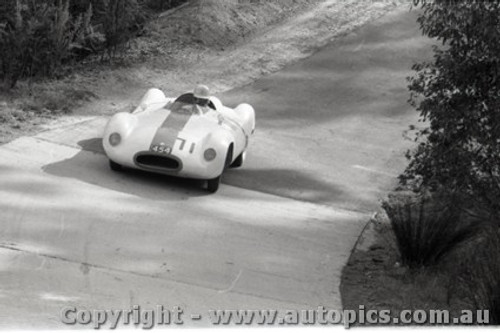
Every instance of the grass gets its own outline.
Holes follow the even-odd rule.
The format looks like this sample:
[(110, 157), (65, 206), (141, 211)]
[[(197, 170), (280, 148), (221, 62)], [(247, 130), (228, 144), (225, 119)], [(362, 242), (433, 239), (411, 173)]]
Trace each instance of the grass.
[(90, 91), (85, 89), (82, 89), (72, 85), (61, 87), (59, 85), (53, 86), (48, 85), (47, 87), (40, 89), (30, 94), (28, 98), (23, 99), (19, 105), (22, 110), (38, 113), (50, 113), (54, 114), (65, 113), (70, 113), (75, 108), (80, 106), (89, 101), (93, 98), (97, 98), (97, 95)]
[(478, 219), (464, 218), (463, 199), (457, 195), (441, 193), (430, 195), (394, 195), (382, 204), (389, 218), (396, 238), (397, 246), (401, 256), (401, 263), (411, 268), (427, 267), (437, 264), (442, 258), (465, 242), (475, 237), (481, 229), (482, 222)]
[[(172, 95), (186, 91), (198, 82), (210, 82), (212, 88), (217, 92), (248, 83), (265, 74), (276, 70), (291, 62), (307, 56), (313, 50), (352, 29), (391, 10), (395, 6), (385, 1), (383, 7), (375, 3), (358, 0), (346, 3), (327, 0), (329, 11), (307, 18), (307, 22), (299, 21), (297, 31), (290, 27), (295, 16), (323, 3), (311, 0), (274, 0), (270, 1), (232, 0), (222, 1), (204, 0), (194, 2), (169, 15), (153, 19), (146, 26), (142, 35), (130, 41), (130, 49), (108, 63), (102, 62), (99, 55), (91, 56), (62, 69), (57, 78), (33, 83), (22, 81), (14, 91), (0, 91), (0, 104), (6, 103), (0, 110), (0, 143), (5, 143), (17, 137), (36, 133), (38, 124), (70, 112), (80, 115), (108, 115), (121, 110), (124, 104), (128, 104), (148, 88), (157, 87)], [(290, 29), (290, 36), (277, 35), (271, 27), (282, 20)], [(267, 42), (262, 43), (258, 38), (264, 31)], [(332, 13), (340, 19), (331, 20)], [(27, 113), (23, 116), (19, 115), (19, 110)], [(94, 93), (100, 96), (96, 100)]]
[(493, 224), (489, 227), (484, 229), (483, 233), (479, 236), (477, 240), (464, 250), (456, 261), (460, 261), (460, 264), (456, 270), (459, 282), (468, 292), (470, 298), (473, 302), (476, 309), (488, 309), (490, 324), (500, 325), (500, 235), (498, 226)]
[(98, 98), (96, 94), (75, 82), (52, 81), (41, 83), (21, 83), (17, 89), (6, 91), (0, 91), (0, 95), (3, 100), (0, 104), (0, 144), (7, 142), (20, 135), (26, 135), (36, 132), (37, 126), (54, 119), (60, 115), (71, 113), (74, 109), (95, 98)]
[(489, 324), (500, 325), (500, 241), (499, 224), (477, 204), (465, 197), (440, 193), (432, 195), (417, 195), (407, 192), (397, 192), (383, 204), (388, 216), (377, 221), (372, 228), (367, 228), (373, 235), (374, 242), (369, 247), (355, 248), (343, 272), (341, 287), (342, 301), (345, 309), (356, 309), (362, 304), (367, 309), (388, 309), (396, 316), (402, 309), (448, 310), (451, 317), (459, 317), (463, 310), (489, 310)]
[(20, 134), (26, 135), (32, 133), (37, 126), (42, 124), (53, 117), (49, 114), (37, 114), (33, 112), (27, 112), (12, 106), (5, 102), (0, 105), (0, 144), (8, 142)]
[(401, 265), (394, 234), (388, 221), (376, 227), (376, 240), (367, 250), (355, 250), (344, 268), (342, 275), (341, 290), (342, 302), (344, 309), (355, 310), (362, 304), (366, 310), (390, 310), (392, 316), (399, 316), (402, 310), (448, 310), (451, 316), (459, 316), (462, 309), (473, 309), (474, 305), (462, 284), (451, 287), (454, 278), (449, 274), (447, 269), (443, 269), (439, 266), (425, 267), (414, 269)]

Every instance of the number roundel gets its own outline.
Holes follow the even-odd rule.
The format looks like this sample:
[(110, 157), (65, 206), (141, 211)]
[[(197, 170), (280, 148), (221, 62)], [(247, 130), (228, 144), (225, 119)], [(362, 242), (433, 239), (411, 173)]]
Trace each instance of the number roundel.
[(150, 150), (157, 153), (166, 154), (170, 154), (172, 151), (172, 147), (164, 145), (165, 144), (161, 144), (159, 145), (155, 145), (151, 146)]

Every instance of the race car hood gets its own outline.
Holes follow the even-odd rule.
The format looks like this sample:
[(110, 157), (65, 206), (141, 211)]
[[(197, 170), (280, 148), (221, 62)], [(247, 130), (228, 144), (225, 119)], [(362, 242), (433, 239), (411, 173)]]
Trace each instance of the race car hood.
[(172, 112), (166, 109), (162, 109), (154, 112), (137, 115), (138, 119), (136, 130), (134, 131), (138, 138), (145, 140), (144, 145), (144, 151), (156, 145), (160, 145), (173, 150), (177, 140), (181, 140), (181, 144), (187, 142), (196, 144), (206, 141), (213, 132), (221, 128), (218, 124), (215, 116), (207, 114), (203, 115), (195, 115), (183, 113)]

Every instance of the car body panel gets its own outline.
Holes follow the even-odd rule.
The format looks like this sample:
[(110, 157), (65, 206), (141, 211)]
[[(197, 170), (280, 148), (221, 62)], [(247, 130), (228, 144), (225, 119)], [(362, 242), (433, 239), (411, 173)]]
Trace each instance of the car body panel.
[[(204, 179), (210, 179), (220, 176), (226, 167), (247, 149), (250, 137), (255, 129), (255, 116), (253, 108), (247, 104), (240, 104), (234, 109), (226, 107), (215, 97), (209, 98), (216, 110), (206, 108), (200, 113), (190, 113), (180, 109), (173, 98), (167, 98), (157, 89), (151, 89), (146, 94), (137, 108), (130, 113), (122, 112), (115, 114), (109, 121), (104, 131), (103, 142), (104, 149), (108, 157), (114, 162), (127, 167), (134, 168), (181, 177)], [(112, 133), (119, 133), (121, 141), (117, 146), (111, 146), (109, 137)], [(204, 151), (210, 148), (216, 151), (215, 160), (207, 161), (204, 157)], [(228, 149), (232, 149), (232, 155), (226, 160)]]

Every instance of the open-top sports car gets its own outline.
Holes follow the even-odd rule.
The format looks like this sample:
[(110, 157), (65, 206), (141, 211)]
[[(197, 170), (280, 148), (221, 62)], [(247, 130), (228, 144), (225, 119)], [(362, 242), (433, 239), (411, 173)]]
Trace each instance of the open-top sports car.
[(217, 192), (222, 174), (226, 168), (242, 166), (250, 137), (255, 131), (255, 113), (252, 106), (244, 103), (239, 105), (234, 109), (224, 106), (218, 98), (207, 95), (201, 98), (194, 93), (183, 94), (177, 98), (167, 98), (160, 89), (150, 89), (141, 100), (139, 106), (131, 112), (119, 112), (112, 117), (105, 128), (103, 136), (103, 144), (111, 169), (115, 171), (121, 170), (122, 166), (181, 177), (207, 180), (207, 189), (211, 192)]

